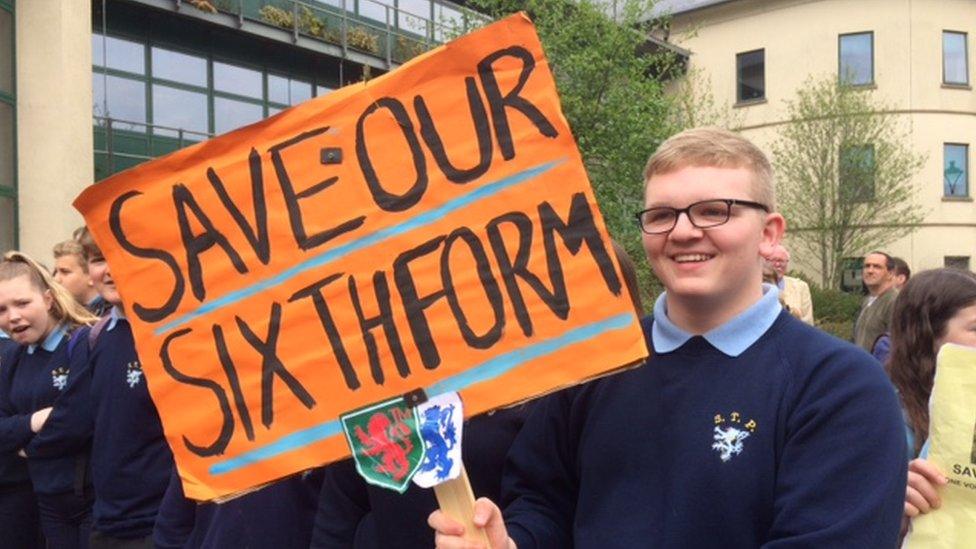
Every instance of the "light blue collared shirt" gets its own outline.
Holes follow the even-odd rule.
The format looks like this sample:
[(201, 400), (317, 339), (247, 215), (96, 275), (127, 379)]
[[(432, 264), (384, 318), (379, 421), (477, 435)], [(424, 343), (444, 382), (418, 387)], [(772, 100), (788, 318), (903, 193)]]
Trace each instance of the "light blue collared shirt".
[[(45, 351), (52, 352), (56, 350), (62, 339), (67, 335), (68, 327), (64, 324), (59, 324), (45, 339), (40, 345)], [(27, 353), (32, 355), (37, 348), (38, 344), (28, 345)]]
[(124, 312), (121, 308), (117, 306), (113, 306), (110, 311), (109, 314), (110, 319), (105, 327), (106, 331), (112, 331), (116, 325), (119, 320), (126, 320)]
[(0, 330), (0, 339), (9, 339), (9, 335), (7, 334), (2, 330)]
[[(732, 319), (702, 335), (709, 343), (728, 356), (737, 357), (758, 340), (772, 325), (783, 309), (779, 301), (779, 291), (774, 285), (763, 283), (763, 295), (760, 300)], [(694, 336), (673, 324), (667, 316), (666, 292), (657, 297), (653, 312), (652, 342), (656, 353), (672, 352)]]

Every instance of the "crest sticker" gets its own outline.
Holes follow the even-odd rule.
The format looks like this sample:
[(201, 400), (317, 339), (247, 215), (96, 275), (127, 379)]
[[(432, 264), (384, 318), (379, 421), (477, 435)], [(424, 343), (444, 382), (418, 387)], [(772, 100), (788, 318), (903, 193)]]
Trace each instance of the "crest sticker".
[(359, 473), (368, 483), (403, 493), (414, 475), (421, 466), (425, 452), (424, 442), (420, 433), (420, 423), (416, 408), (410, 407), (402, 396), (340, 416), (341, 423)]
[(425, 447), (425, 455), (420, 468), (413, 479), (414, 483), (423, 488), (428, 488), (459, 477), (462, 463), (461, 446), (463, 423), (463, 412), (461, 400), (456, 392), (439, 395), (418, 406), (417, 410), (421, 421), (421, 431)]
[(126, 376), (126, 382), (130, 388), (133, 388), (140, 383), (143, 373), (141, 365), (138, 361), (127, 363)]

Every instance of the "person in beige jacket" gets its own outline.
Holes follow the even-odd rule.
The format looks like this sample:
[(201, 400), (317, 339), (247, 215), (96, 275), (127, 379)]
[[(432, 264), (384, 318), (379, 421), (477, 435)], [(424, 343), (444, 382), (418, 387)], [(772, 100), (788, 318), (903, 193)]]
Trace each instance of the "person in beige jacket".
[(766, 261), (771, 265), (776, 274), (777, 282), (783, 304), (797, 317), (808, 324), (814, 324), (814, 318), (811, 294), (808, 284), (800, 279), (786, 275), (790, 259), (790, 255), (787, 249), (781, 245), (777, 245), (770, 254), (766, 257)]

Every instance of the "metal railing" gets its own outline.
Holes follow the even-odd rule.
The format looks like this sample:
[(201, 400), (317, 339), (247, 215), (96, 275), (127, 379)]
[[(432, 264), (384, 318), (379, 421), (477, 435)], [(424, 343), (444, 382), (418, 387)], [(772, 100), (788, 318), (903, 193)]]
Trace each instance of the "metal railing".
[[(117, 172), (120, 159), (129, 165), (143, 162), (213, 137), (213, 134), (166, 126), (93, 115), (95, 133), (103, 132), (104, 145), (100, 147), (96, 144), (93, 152), (96, 156), (105, 155), (107, 176)], [(129, 151), (120, 150), (122, 140), (129, 143)], [(140, 148), (145, 152), (132, 152), (132, 148)]]
[[(477, 12), (451, 3), (434, 1), (433, 5), (447, 8), (460, 16), (452, 21), (438, 21), (408, 12), (376, 0), (358, 0), (359, 15), (353, 9), (355, 0), (329, 0), (329, 4), (295, 0), (211, 0), (212, 5), (219, 11), (235, 15), (241, 27), (248, 21), (254, 21), (291, 31), (295, 43), (302, 35), (341, 47), (344, 57), (352, 50), (385, 59), (388, 66), (401, 63), (443, 42), (488, 22), (488, 18)], [(369, 18), (364, 12), (376, 15)]]

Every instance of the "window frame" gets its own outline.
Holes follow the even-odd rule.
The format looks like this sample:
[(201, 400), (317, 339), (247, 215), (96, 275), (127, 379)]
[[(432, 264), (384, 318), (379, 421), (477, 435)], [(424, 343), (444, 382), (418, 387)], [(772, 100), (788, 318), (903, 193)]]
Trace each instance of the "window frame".
[[(765, 48), (759, 48), (748, 51), (735, 53), (735, 89), (736, 105), (747, 105), (757, 103), (761, 103), (767, 101), (766, 85), (765, 78)], [(762, 93), (761, 97), (745, 99), (741, 98), (741, 74), (740, 59), (745, 55), (758, 53), (762, 53)]]
[[(874, 30), (870, 31), (863, 31), (838, 34), (837, 49), (837, 63), (838, 82), (843, 85), (854, 87), (871, 87), (876, 85), (875, 56), (875, 41)], [(857, 83), (845, 82), (842, 67), (843, 58), (842, 53), (842, 44), (845, 37), (859, 36), (867, 34), (870, 38), (870, 78), (868, 82), (862, 83)]]
[[(942, 34), (942, 83), (944, 86), (957, 87), (964, 87), (968, 88), (970, 86), (969, 65), (969, 52), (968, 33), (964, 31), (955, 31), (943, 29)], [(963, 65), (965, 80), (961, 82), (949, 82), (946, 78), (946, 57), (945, 38), (947, 34), (961, 35), (963, 39)]]
[(19, 234), (18, 165), (17, 114), (17, 99), (16, 95), (17, 83), (16, 27), (16, 10), (13, 2), (8, 0), (0, 0), (0, 10), (7, 12), (11, 19), (11, 47), (7, 52), (11, 56), (12, 88), (9, 92), (0, 91), (0, 102), (9, 106), (12, 110), (12, 138), (9, 145), (11, 149), (12, 177), (9, 186), (0, 185), (0, 198), (10, 200), (12, 205), (12, 249), (18, 249), (20, 245)]
[[(964, 199), (971, 198), (969, 181), (970, 179), (970, 147), (968, 143), (952, 142), (943, 142), (943, 168), (940, 173), (942, 181), (943, 192), (942, 199)], [(963, 170), (965, 177), (963, 181), (965, 194), (946, 194), (945, 168), (946, 164), (946, 156), (947, 148), (951, 146), (960, 147), (964, 148), (964, 154), (963, 159), (965, 163)]]

